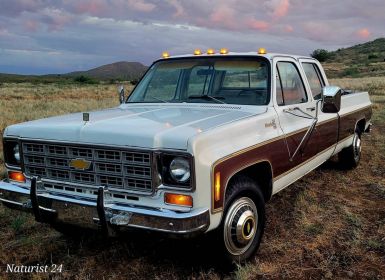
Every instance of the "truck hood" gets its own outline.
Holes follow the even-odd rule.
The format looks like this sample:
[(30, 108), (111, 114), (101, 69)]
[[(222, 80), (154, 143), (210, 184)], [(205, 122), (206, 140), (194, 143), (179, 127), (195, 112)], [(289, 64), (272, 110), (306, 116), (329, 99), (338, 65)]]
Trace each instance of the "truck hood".
[(152, 148), (165, 148), (186, 150), (189, 138), (213, 128), (248, 117), (265, 112), (265, 107), (227, 105), (191, 104), (125, 104), (115, 108), (89, 113), (89, 121), (83, 121), (83, 113), (78, 113), (38, 120), (9, 126), (4, 133), (5, 136), (14, 136), (22, 138), (62, 141), (76, 143), (85, 143)]

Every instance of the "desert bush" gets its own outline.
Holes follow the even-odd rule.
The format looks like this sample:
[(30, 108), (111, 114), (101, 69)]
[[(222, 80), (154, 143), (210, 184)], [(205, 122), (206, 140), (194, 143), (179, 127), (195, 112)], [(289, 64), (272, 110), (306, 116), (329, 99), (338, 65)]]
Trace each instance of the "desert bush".
[(74, 80), (76, 82), (84, 84), (96, 84), (99, 82), (97, 81), (96, 80), (92, 78), (87, 76), (81, 75), (82, 76), (75, 77)]
[(329, 59), (331, 55), (330, 54), (327, 50), (323, 49), (316, 49), (318, 50), (314, 50), (310, 55), (312, 57), (316, 59), (321, 62), (324, 62)]

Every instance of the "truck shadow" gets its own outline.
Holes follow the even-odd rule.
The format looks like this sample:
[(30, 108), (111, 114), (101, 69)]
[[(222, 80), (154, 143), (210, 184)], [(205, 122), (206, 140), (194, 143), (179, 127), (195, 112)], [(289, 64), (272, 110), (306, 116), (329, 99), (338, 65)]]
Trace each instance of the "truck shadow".
[(75, 257), (99, 256), (96, 258), (107, 259), (110, 266), (108, 270), (112, 270), (115, 263), (126, 263), (127, 267), (136, 265), (139, 261), (145, 266), (162, 268), (171, 267), (175, 270), (180, 271), (182, 275), (186, 272), (186, 276), (191, 275), (191, 272), (205, 272), (212, 271), (221, 275), (227, 275), (236, 269), (236, 264), (224, 263), (221, 253), (221, 249), (215, 246), (213, 241), (215, 237), (212, 233), (190, 239), (172, 238), (160, 233), (143, 231), (131, 231), (123, 232), (114, 237), (106, 237), (96, 230), (87, 230), (74, 227), (67, 227), (65, 229), (55, 228), (64, 234), (61, 236), (66, 240), (66, 244)]

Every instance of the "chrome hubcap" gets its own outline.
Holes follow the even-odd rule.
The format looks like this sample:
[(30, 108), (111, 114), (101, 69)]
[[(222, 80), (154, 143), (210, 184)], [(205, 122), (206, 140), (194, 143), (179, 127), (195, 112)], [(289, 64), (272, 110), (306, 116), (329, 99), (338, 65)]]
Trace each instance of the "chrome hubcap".
[(225, 219), (224, 230), (224, 237), (225, 245), (227, 249), (231, 254), (236, 255), (240, 255), (244, 253), (251, 245), (255, 237), (258, 221), (258, 215), (256, 207), (254, 202), (250, 198), (246, 197), (242, 197), (234, 202), (231, 206), (228, 211)]
[(358, 161), (360, 157), (361, 151), (361, 140), (360, 138), (356, 133), (353, 140), (353, 149), (355, 161)]

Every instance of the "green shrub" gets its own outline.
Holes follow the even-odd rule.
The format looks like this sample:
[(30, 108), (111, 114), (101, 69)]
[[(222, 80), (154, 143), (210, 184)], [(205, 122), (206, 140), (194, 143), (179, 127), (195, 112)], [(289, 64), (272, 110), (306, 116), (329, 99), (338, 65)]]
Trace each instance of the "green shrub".
[(374, 54), (370, 54), (369, 56), (368, 54), (368, 58), (369, 60), (373, 59), (377, 59), (378, 57), (378, 55)]
[(316, 59), (321, 62), (325, 62), (327, 60), (331, 57), (331, 55), (327, 50), (323, 49), (316, 49), (318, 50), (314, 50), (310, 55), (312, 57)]
[(75, 77), (74, 80), (76, 82), (84, 84), (95, 84), (99, 83), (95, 80), (87, 76), (81, 75), (82, 76)]
[(359, 72), (358, 68), (354, 67), (350, 67), (350, 68), (345, 69), (343, 75), (343, 76), (347, 76), (356, 77), (359, 73)]

